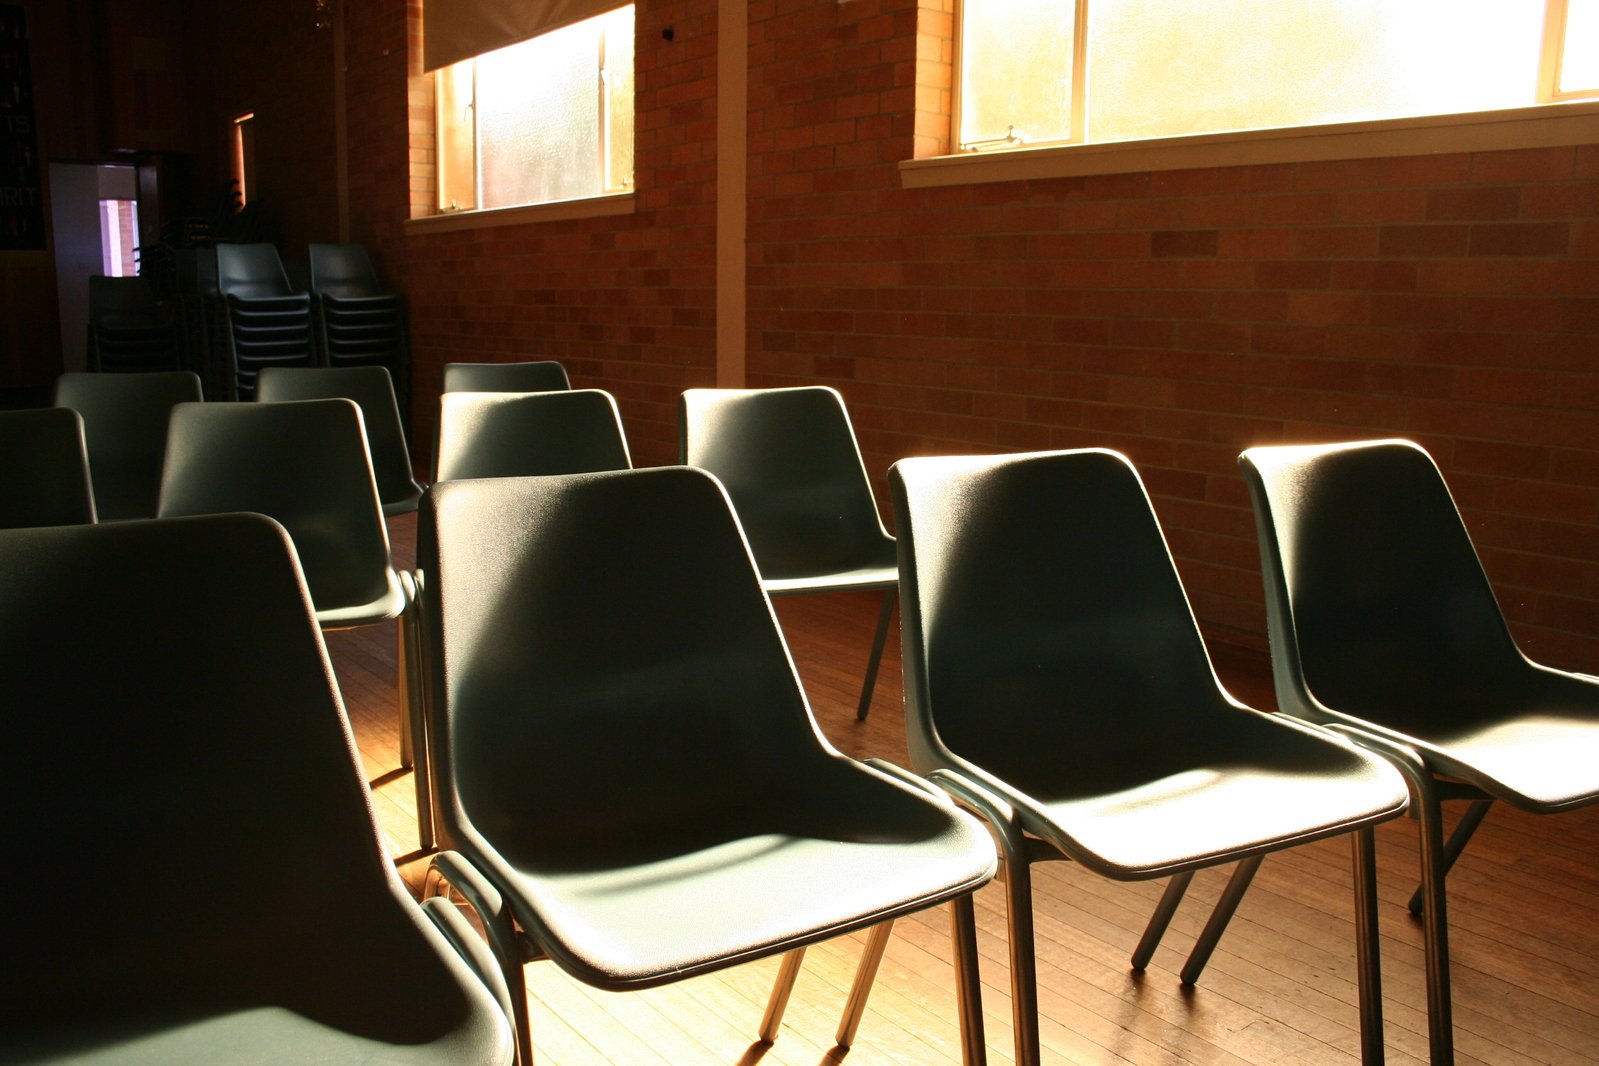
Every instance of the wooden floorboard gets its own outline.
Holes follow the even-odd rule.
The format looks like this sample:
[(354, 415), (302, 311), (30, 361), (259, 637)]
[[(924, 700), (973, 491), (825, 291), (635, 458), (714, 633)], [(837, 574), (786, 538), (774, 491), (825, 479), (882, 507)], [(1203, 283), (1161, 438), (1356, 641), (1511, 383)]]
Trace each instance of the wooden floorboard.
[[(1183, 990), (1176, 975), (1225, 881), (1226, 871), (1202, 871), (1146, 974), (1132, 974), (1127, 960), (1162, 885), (1113, 883), (1065, 862), (1034, 867), (1042, 1043), (1046, 1063), (1344, 1064), (1358, 1061), (1349, 845), (1337, 838), (1269, 857), (1195, 990)], [(778, 1041), (764, 1046), (755, 1037), (777, 964), (769, 959), (644, 992), (610, 993), (587, 988), (547, 962), (527, 968), (536, 1053), (543, 1064), (717, 1063), (784, 1066), (952, 1063), (960, 1060), (946, 909), (939, 908), (898, 922), (857, 1041), (846, 1054), (832, 1041), (866, 936), (856, 934), (810, 949)], [(1462, 1064), (1583, 1063), (1599, 1059), (1599, 808), (1544, 818), (1496, 807), (1449, 881), (1458, 1059)], [(849, 755), (906, 761), (896, 622), (868, 722), (856, 721), (855, 708), (880, 599), (869, 593), (782, 598), (774, 605), (814, 712), (827, 740)], [(394, 627), (378, 626), (326, 636), (385, 839), (415, 891), (426, 862), (418, 857), (413, 778), (400, 770)], [(1420, 927), (1404, 910), (1417, 876), (1414, 822), (1399, 818), (1377, 828), (1387, 1062), (1424, 1063), (1427, 1047)], [(1013, 1062), (1004, 888), (993, 884), (976, 895), (989, 1062)], [(1225, 648), (1217, 656), (1219, 675), (1239, 699), (1270, 710), (1272, 689), (1260, 655)], [(414, 562), (414, 515), (390, 520), (397, 563)]]

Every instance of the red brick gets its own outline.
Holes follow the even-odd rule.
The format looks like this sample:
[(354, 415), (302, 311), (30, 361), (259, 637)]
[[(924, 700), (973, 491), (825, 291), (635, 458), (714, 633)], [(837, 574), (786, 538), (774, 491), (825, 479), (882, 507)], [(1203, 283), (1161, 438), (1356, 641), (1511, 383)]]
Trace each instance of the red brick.
[(1371, 304), (1369, 298), (1361, 294), (1297, 292), (1290, 294), (1287, 311), (1289, 321), (1311, 324), (1362, 323), (1371, 320)]
[(1523, 191), (1521, 186), (1478, 186), (1436, 189), (1427, 191), (1426, 218), (1435, 221), (1466, 221), (1516, 218), (1521, 212)]
[(1167, 258), (1178, 257), (1187, 258), (1216, 256), (1218, 249), (1218, 231), (1208, 230), (1162, 230), (1152, 234), (1150, 251), (1153, 256)]
[(1557, 181), (1572, 178), (1575, 167), (1575, 150), (1568, 147), (1557, 147), (1478, 153), (1473, 157), (1471, 180), (1478, 183)]
[(1469, 247), (1471, 228), (1461, 225), (1417, 225), (1405, 226), (1396, 225), (1382, 227), (1379, 242), (1379, 254), (1385, 257), (1416, 258), (1450, 257), (1464, 255)]
[(1571, 228), (1564, 222), (1539, 222), (1532, 223), (1479, 224), (1471, 227), (1470, 255), (1481, 257), (1566, 255), (1571, 245)]

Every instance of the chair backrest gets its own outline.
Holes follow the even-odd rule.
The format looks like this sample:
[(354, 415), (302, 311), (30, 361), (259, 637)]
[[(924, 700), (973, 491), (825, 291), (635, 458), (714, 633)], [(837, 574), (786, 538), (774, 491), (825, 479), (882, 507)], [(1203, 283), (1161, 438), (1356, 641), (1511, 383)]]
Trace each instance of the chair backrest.
[(556, 360), (539, 361), (504, 363), (448, 363), (443, 368), (442, 392), (537, 392), (566, 390), (572, 387), (564, 366)]
[(375, 486), (360, 410), (354, 402), (343, 398), (260, 404), (227, 403), (181, 404), (172, 409), (159, 509), (161, 517), (245, 511), (263, 513), (279, 521), (290, 533), (318, 611), (376, 600), (384, 595), (391, 579), (389, 544)]
[(908, 737), (914, 766), (950, 765), (950, 753), (1019, 782), (1037, 775), (1048, 780), (1075, 779), (1090, 791), (1118, 762), (1115, 752), (1154, 753), (1204, 729), (1202, 712), (1226, 704), (1148, 496), (1130, 461), (1114, 451), (1090, 450), (998, 456), (901, 459), (889, 471), (898, 524)]
[(156, 516), (169, 417), (175, 404), (203, 400), (200, 377), (188, 370), (138, 373), (65, 373), (56, 380), (54, 405), (75, 410), (82, 417), (98, 515), (101, 520), (148, 518)]
[(441, 395), (435, 480), (456, 480), (470, 478), (567, 474), (627, 469), (632, 465), (615, 399), (603, 390), (574, 390), (537, 393), (456, 392)]
[[(146, 1030), (235, 1011), (276, 1006), (370, 1038), (417, 1044), (458, 1024), (474, 1000), (401, 885), (374, 826), (365, 780), (291, 547), (281, 527), (255, 514), (0, 533), (0, 647), (5, 658), (6, 695), (0, 714), (8, 756), (0, 784), (9, 844), (48, 874), (49, 888), (30, 897), (28, 921), (10, 923), (0, 981), (0, 1059), (27, 1041), (85, 1041), (84, 1052), (112, 1033), (136, 1042)], [(204, 1032), (195, 1031), (191, 1054), (203, 1059)], [(213, 1048), (217, 1061), (247, 1052)], [(281, 1047), (253, 1051), (295, 1056)]]
[(76, 411), (60, 408), (0, 411), (0, 528), (12, 528), (93, 523), (96, 515), (83, 423)]
[(1320, 446), (1250, 448), (1239, 459), (1255, 503), (1279, 705), (1305, 717), (1323, 717), (1315, 703), (1344, 712), (1383, 717), (1400, 727), (1420, 725), (1434, 715), (1457, 719), (1505, 680), (1525, 681), (1528, 666), (1513, 640), (1444, 479), (1429, 455), (1418, 445), (1401, 439)]
[(344, 398), (354, 401), (361, 409), (379, 496), (386, 514), (415, 510), (421, 493), (413, 475), (410, 454), (391, 376), (384, 366), (356, 367), (264, 367), (257, 376), (256, 401), (275, 402), (333, 398)]
[(294, 292), (276, 248), (269, 243), (236, 244), (223, 243), (216, 246), (217, 285), (221, 295), (251, 299), (288, 296)]
[(727, 488), (764, 577), (783, 578), (862, 565), (862, 560), (884, 555), (886, 536), (844, 402), (839, 393), (827, 386), (771, 389), (690, 389), (681, 394), (679, 423), (681, 463), (712, 472)]
[[(567, 476), (440, 482), (424, 502), (418, 537), (418, 562), (427, 577), (422, 613), (441, 833), (447, 843), (514, 824), (517, 838), (539, 846), (542, 862), (559, 863), (565, 841), (589, 841), (597, 831), (660, 837), (669, 850), (697, 831), (692, 810), (810, 770), (826, 752), (725, 493), (702, 472), (673, 467)], [(705, 751), (715, 749), (719, 773), (706, 773)], [(528, 819), (529, 810), (560, 810), (560, 817)]]
[(386, 292), (378, 277), (365, 247), (360, 244), (311, 243), (308, 248), (311, 292), (338, 297), (368, 296)]

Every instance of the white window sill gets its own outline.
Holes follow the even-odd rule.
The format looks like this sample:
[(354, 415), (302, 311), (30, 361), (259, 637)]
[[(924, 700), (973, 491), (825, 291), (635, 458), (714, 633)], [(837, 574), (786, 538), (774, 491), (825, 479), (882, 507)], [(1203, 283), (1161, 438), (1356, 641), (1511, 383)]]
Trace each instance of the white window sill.
[(1081, 145), (1070, 145), (969, 153), (903, 161), (899, 165), (903, 187), (913, 188), (1153, 171), (1580, 145), (1599, 143), (1599, 101), (1585, 101), (1488, 112)]
[(527, 224), (542, 222), (631, 214), (635, 212), (635, 195), (632, 191), (579, 199), (487, 210), (450, 212), (408, 219), (405, 230), (410, 233), (428, 233)]

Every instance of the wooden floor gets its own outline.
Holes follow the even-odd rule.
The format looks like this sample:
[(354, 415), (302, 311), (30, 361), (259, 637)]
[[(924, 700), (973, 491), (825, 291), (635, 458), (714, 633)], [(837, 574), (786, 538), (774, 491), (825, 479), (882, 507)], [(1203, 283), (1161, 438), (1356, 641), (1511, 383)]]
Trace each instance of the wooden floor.
[[(1148, 971), (1139, 978), (1127, 959), (1162, 885), (1111, 883), (1064, 862), (1034, 868), (1044, 1061), (1050, 1063), (1340, 1063), (1358, 1060), (1348, 844), (1340, 839), (1269, 857), (1196, 989), (1183, 992), (1176, 974), (1227, 873), (1202, 872)], [(771, 959), (646, 992), (619, 994), (591, 990), (545, 962), (527, 969), (536, 1051), (543, 1064), (742, 1063), (807, 1064), (847, 1061), (854, 1066), (960, 1061), (945, 911), (904, 919), (896, 929), (856, 1043), (846, 1054), (832, 1040), (864, 938), (848, 937), (810, 949), (779, 1039), (768, 1047), (754, 1039), (777, 963)], [(1460, 1063), (1522, 1064), (1599, 1062), (1599, 808), (1542, 818), (1496, 809), (1449, 880), (1457, 1055)], [(779, 599), (778, 612), (815, 713), (829, 741), (850, 755), (905, 760), (898, 647), (892, 636), (869, 722), (857, 723), (853, 710), (879, 600), (874, 593)], [(408, 884), (418, 885), (426, 861), (417, 857), (412, 779), (399, 766), (393, 632), (377, 627), (328, 635), (329, 648), (373, 789), (377, 815)], [(1420, 928), (1404, 909), (1416, 870), (1413, 822), (1401, 818), (1378, 828), (1384, 1002), (1389, 1063), (1424, 1062), (1427, 1050)], [(993, 884), (976, 897), (989, 1061), (1013, 1061), (1003, 889)], [(1218, 658), (1218, 668), (1234, 693), (1258, 706), (1270, 703), (1269, 685), (1258, 662), (1236, 655)], [(402, 515), (391, 523), (397, 564), (411, 563), (415, 517)]]

